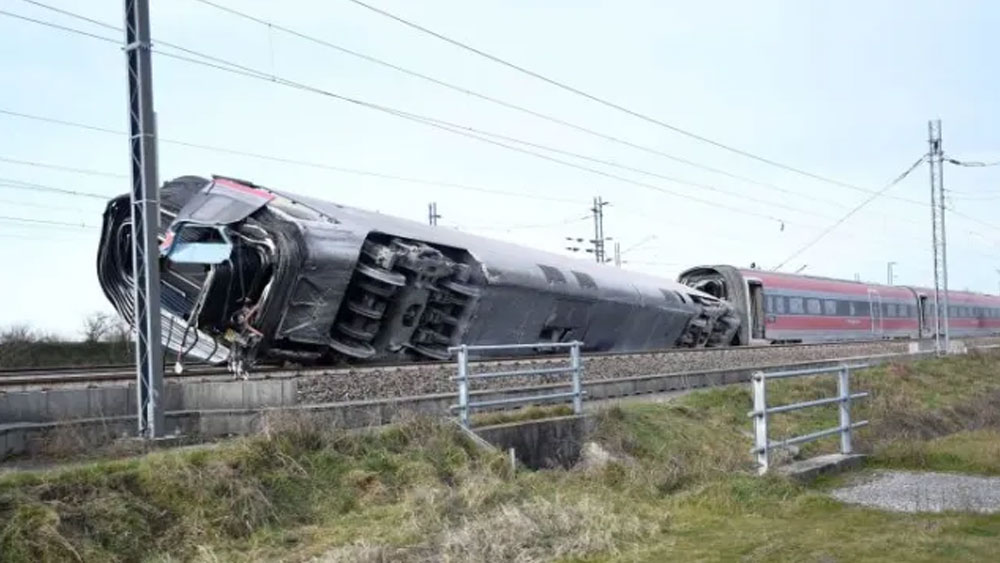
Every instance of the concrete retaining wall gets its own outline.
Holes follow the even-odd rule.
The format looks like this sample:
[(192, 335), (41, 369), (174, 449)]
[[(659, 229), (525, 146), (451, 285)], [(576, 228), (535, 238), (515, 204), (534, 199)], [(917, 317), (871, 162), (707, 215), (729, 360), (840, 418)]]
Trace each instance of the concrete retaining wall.
[(593, 429), (595, 419), (585, 416), (568, 416), (539, 420), (526, 421), (476, 428), (474, 433), (504, 452), (513, 448), (519, 462), (532, 469), (561, 467), (568, 468), (575, 464), (580, 456), (581, 449), (587, 437)]
[[(306, 413), (333, 427), (349, 429), (383, 425), (422, 415), (443, 416), (451, 414), (449, 408), (455, 401), (455, 394), (438, 394), (415, 397), (305, 405), (295, 405), (295, 381), (291, 379), (216, 383), (189, 383), (177, 386), (187, 388), (171, 392), (166, 417), (167, 433), (205, 438), (249, 434), (260, 431), (279, 410)], [(134, 394), (106, 396), (100, 394), (60, 395), (65, 391), (50, 391), (28, 398), (29, 409), (15, 402), (0, 403), (0, 413), (32, 413), (43, 419), (0, 422), (0, 458), (43, 451), (51, 443), (68, 435), (82, 444), (97, 445), (118, 437), (135, 435)], [(710, 371), (701, 373), (661, 374), (606, 381), (595, 380), (583, 382), (589, 401), (723, 385), (748, 381), (753, 372), (768, 368), (754, 367)], [(891, 361), (911, 361), (928, 355), (916, 354), (802, 362), (780, 366), (787, 369), (828, 366), (865, 362), (875, 364)], [(564, 383), (538, 387), (510, 389), (494, 392), (472, 392), (478, 401), (566, 389)], [(132, 411), (115, 415), (105, 414), (109, 400), (119, 408), (126, 403)], [(80, 414), (77, 420), (66, 420), (66, 412)], [(95, 388), (74, 390), (80, 392), (100, 391)], [(565, 403), (564, 398), (551, 403)], [(4, 398), (9, 401), (14, 392)]]
[[(136, 414), (137, 397), (134, 384), (125, 386), (106, 386), (83, 388), (21, 391), (0, 393), (0, 423), (52, 422), (99, 418), (111, 418)], [(293, 379), (274, 380), (168, 383), (164, 387), (165, 407), (167, 411), (230, 409), (255, 409), (295, 405), (297, 401), (297, 382)]]

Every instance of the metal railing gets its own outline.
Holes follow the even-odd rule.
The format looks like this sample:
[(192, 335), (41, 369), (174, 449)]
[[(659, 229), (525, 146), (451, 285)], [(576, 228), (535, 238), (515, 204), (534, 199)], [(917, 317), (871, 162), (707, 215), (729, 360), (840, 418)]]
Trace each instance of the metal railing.
[[(572, 399), (574, 414), (582, 414), (582, 400), (584, 394), (581, 383), (583, 368), (580, 350), (582, 342), (575, 342), (504, 345), (462, 345), (449, 348), (449, 352), (456, 353), (458, 375), (450, 379), (458, 382), (458, 404), (450, 406), (453, 411), (457, 411), (459, 422), (468, 428), (470, 411), (489, 407), (514, 406), (547, 402), (558, 399)], [(546, 368), (530, 368), (522, 370), (501, 371), (469, 374), (469, 351), (494, 351), (528, 349), (550, 349), (569, 348), (568, 365), (564, 367)], [(542, 375), (557, 375), (568, 374), (571, 378), (569, 391), (475, 401), (470, 401), (470, 381), (512, 377), (526, 377)], [(503, 393), (503, 389), (497, 389), (496, 393)]]
[[(763, 474), (768, 471), (771, 450), (787, 448), (796, 444), (805, 443), (836, 434), (840, 434), (840, 450), (842, 454), (852, 453), (852, 430), (867, 425), (868, 420), (851, 423), (850, 405), (852, 400), (868, 397), (868, 392), (850, 393), (850, 376), (851, 370), (867, 368), (869, 364), (848, 365), (844, 364), (839, 366), (764, 373), (760, 370), (752, 375), (753, 405), (754, 410), (747, 414), (753, 418), (755, 446), (752, 451), (758, 464), (758, 473)], [(770, 441), (768, 437), (768, 421), (769, 415), (831, 404), (839, 404), (839, 426), (778, 441)], [(778, 406), (767, 407), (766, 381), (773, 379), (790, 378), (826, 374), (837, 374), (838, 396)]]

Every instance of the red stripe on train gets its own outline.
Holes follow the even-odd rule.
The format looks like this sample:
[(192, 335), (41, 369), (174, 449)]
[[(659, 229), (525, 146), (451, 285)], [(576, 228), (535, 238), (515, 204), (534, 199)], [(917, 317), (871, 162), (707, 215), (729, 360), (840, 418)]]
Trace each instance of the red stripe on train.
[[(766, 328), (776, 330), (870, 330), (872, 326), (871, 318), (855, 317), (797, 316), (786, 315), (773, 317), (773, 321), (766, 323)], [(948, 326), (959, 328), (979, 328), (1000, 329), (1000, 319), (961, 319), (951, 318)], [(917, 320), (912, 318), (883, 318), (880, 324), (876, 319), (876, 327), (880, 326), (884, 330), (917, 330), (918, 326)]]

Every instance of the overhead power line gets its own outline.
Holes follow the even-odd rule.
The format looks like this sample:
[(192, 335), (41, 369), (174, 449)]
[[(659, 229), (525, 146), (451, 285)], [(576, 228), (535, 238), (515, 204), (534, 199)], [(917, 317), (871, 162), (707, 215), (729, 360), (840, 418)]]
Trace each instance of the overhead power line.
[[(209, 60), (202, 60), (154, 49), (154, 52), (162, 56), (259, 80), (325, 96), (362, 107), (385, 113), (464, 136), (476, 139), (517, 152), (528, 154), (566, 166), (674, 196), (700, 202), (718, 209), (727, 209), (734, 212), (766, 219), (772, 221), (787, 223), (784, 219), (735, 207), (672, 191), (665, 188), (584, 166), (518, 147), (436, 123), (435, 119), (339, 94), (325, 89), (294, 81), (240, 64), (213, 57)], [(184, 47), (185, 52), (200, 56), (199, 52)], [(48, 23), (37, 20), (30, 20), (43, 26)], [(72, 12), (62, 11), (69, 16)]]
[(99, 176), (117, 178), (127, 178), (127, 175), (110, 172), (81, 168), (72, 167), (49, 163), (4, 157), (0, 157), (0, 162), (42, 168), (87, 175)]
[[(515, 151), (531, 155), (560, 164), (627, 183), (695, 201), (718, 208), (780, 222), (784, 224), (790, 222), (774, 216), (757, 213), (684, 194), (680, 194), (664, 188), (558, 159), (519, 147), (508, 145), (489, 138), (459, 129), (457, 125), (444, 125), (442, 121), (334, 93), (324, 89), (300, 83), (226, 60), (183, 47), (170, 44), (175, 48), (213, 62), (209, 62), (171, 53), (157, 51), (160, 55), (211, 68), (326, 96), (428, 125)], [(72, 32), (76, 30), (29, 18), (21, 18), (34, 23)], [(97, 21), (63, 10), (56, 10), (66, 15), (79, 18), (92, 23)], [(213, 146), (212, 150), (241, 153)], [(872, 192), (876, 197), (884, 194), (885, 189), (878, 192)], [(924, 204), (903, 198), (896, 198), (920, 205)], [(109, 24), (96, 22), (103, 26), (117, 29)], [(105, 128), (87, 127), (97, 131)], [(525, 141), (517, 140), (516, 142), (532, 144)], [(188, 146), (199, 146), (189, 142)], [(84, 32), (84, 36), (93, 36)], [(37, 2), (31, 2), (37, 5), (42, 5)], [(50, 120), (57, 123), (61, 120)]]
[[(414, 117), (418, 120), (433, 119), (425, 116), (420, 116), (392, 108), (343, 96), (326, 90), (286, 79), (273, 74), (210, 55), (172, 43), (156, 40), (157, 44), (167, 46), (206, 60), (192, 59), (184, 56), (157, 50), (158, 54), (186, 62), (246, 76), (333, 97), (342, 101), (349, 102), (410, 119)], [(116, 26), (65, 10), (52, 7), (34, 0), (22, 0), (50, 10), (110, 29), (121, 31)], [(272, 23), (225, 7), (215, 3), (202, 0), (195, 0), (265, 25), (273, 25)], [(890, 195), (891, 198), (922, 206), (926, 203)], [(302, 37), (306, 35), (281, 27), (283, 31)], [(868, 193), (874, 192), (854, 186), (847, 186)], [(742, 194), (738, 197), (751, 200), (756, 199)], [(812, 212), (792, 208), (797, 212), (815, 214)], [(705, 188), (705, 184), (693, 184), (688, 182), (689, 185)], [(46, 21), (30, 20), (35, 23), (46, 25)], [(784, 205), (768, 202), (767, 205), (781, 207)], [(309, 40), (318, 41), (325, 44), (326, 42), (308, 36)], [(731, 193), (714, 187), (713, 191), (721, 191), (725, 193)], [(799, 197), (804, 197), (800, 193), (790, 192)], [(670, 178), (671, 181), (684, 182)], [(58, 29), (65, 29), (62, 25)], [(783, 219), (771, 218), (780, 221)], [(714, 168), (713, 171), (721, 172)], [(694, 165), (690, 161), (685, 162)], [(461, 87), (456, 87), (464, 91)]]
[(99, 200), (106, 201), (112, 196), (61, 188), (30, 182), (26, 182), (14, 179), (4, 178), (0, 178), (0, 188), (36, 191), (55, 193), (66, 195), (94, 198)]
[(923, 162), (927, 159), (927, 155), (923, 155), (911, 165), (911, 166), (880, 190), (860, 203), (839, 219), (821, 232), (820, 234), (809, 241), (783, 260), (783, 261), (772, 269), (777, 271), (790, 261), (812, 247), (823, 239), (831, 232), (838, 227), (863, 208), (876, 199), (883, 193), (897, 184), (904, 179)]
[[(157, 142), (202, 150), (245, 157), (254, 159), (325, 170), (348, 174), (386, 179), (395, 181), (512, 197), (579, 205), (580, 201), (576, 199), (551, 196), (538, 193), (526, 193), (459, 183), (397, 175), (362, 169), (343, 167), (320, 162), (289, 158), (210, 145), (175, 139), (159, 137)], [(31, 120), (115, 135), (125, 135), (126, 131), (92, 125), (79, 122), (9, 110), (0, 108), (0, 114)]]
[(76, 207), (72, 207), (25, 201), (4, 199), (0, 199), (0, 204), (26, 207), (42, 209), (47, 209), (61, 211), (79, 211), (80, 209)]
[(347, 0), (353, 3), (411, 28), (526, 75), (608, 107), (688, 137), (714, 146), (721, 149), (788, 171), (841, 187), (873, 193), (873, 191), (811, 172), (728, 145), (682, 128), (569, 85), (496, 56), (457, 40), (359, 0)]
[(491, 225), (473, 225), (455, 224), (454, 227), (464, 230), (481, 230), (498, 231), (525, 230), (558, 227), (584, 221), (590, 220), (592, 215), (588, 214), (583, 216), (576, 216), (560, 221), (554, 222), (527, 224)]
[(991, 162), (973, 161), (962, 161), (957, 159), (951, 158), (947, 158), (946, 161), (954, 165), (966, 167), (985, 167), (1000, 166), (1000, 161)]
[(82, 223), (75, 223), (59, 221), (9, 216), (0, 216), (0, 221), (12, 222), (38, 225), (42, 225), (62, 227), (68, 227), (90, 229), (95, 229), (98, 227)]
[[(265, 27), (270, 31), (275, 30), (336, 51), (454, 91), (462, 94), (467, 95), (602, 139), (661, 157), (712, 173), (717, 174), (779, 192), (837, 206), (843, 206), (842, 203), (787, 189), (770, 183), (757, 180), (671, 154), (655, 148), (637, 143), (566, 120), (511, 102), (413, 70), (332, 42), (285, 26), (209, 0), (193, 0), (221, 11), (253, 22)], [(42, 5), (32, 0), (25, 0), (37, 5)]]

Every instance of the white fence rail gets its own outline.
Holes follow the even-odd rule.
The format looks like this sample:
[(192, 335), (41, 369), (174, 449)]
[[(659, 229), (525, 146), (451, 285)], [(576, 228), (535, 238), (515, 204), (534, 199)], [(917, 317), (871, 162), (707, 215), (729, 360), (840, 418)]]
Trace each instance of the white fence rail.
[[(866, 364), (854, 365), (846, 365), (789, 371), (767, 372), (760, 371), (753, 374), (752, 383), (754, 410), (747, 414), (753, 418), (755, 445), (752, 451), (758, 464), (758, 473), (763, 474), (768, 471), (770, 464), (770, 451), (779, 449), (837, 434), (840, 435), (841, 453), (849, 455), (852, 451), (852, 430), (868, 424), (868, 420), (851, 423), (851, 401), (868, 397), (868, 392), (851, 393), (850, 380), (851, 371), (870, 367)], [(803, 435), (791, 437), (777, 441), (771, 441), (768, 437), (768, 423), (770, 415), (831, 404), (839, 404), (839, 426)], [(777, 379), (819, 375), (836, 373), (838, 385), (838, 396), (771, 407), (767, 407), (767, 381)]]
[[(459, 423), (468, 428), (471, 411), (491, 407), (516, 406), (537, 403), (546, 403), (561, 399), (572, 399), (574, 414), (582, 414), (582, 400), (584, 394), (581, 383), (583, 368), (580, 351), (581, 342), (575, 342), (507, 345), (462, 345), (450, 348), (449, 352), (456, 353), (458, 374), (450, 379), (458, 382), (458, 404), (450, 406), (452, 410), (457, 411)], [(501, 371), (469, 374), (469, 351), (494, 351), (530, 349), (568, 349), (567, 366), (551, 368), (530, 368), (522, 370)], [(564, 392), (555, 392), (526, 396), (516, 396), (478, 401), (470, 401), (470, 381), (512, 377), (529, 377), (541, 375), (566, 375), (570, 376), (569, 390)], [(503, 389), (496, 389), (494, 393), (503, 394)]]

